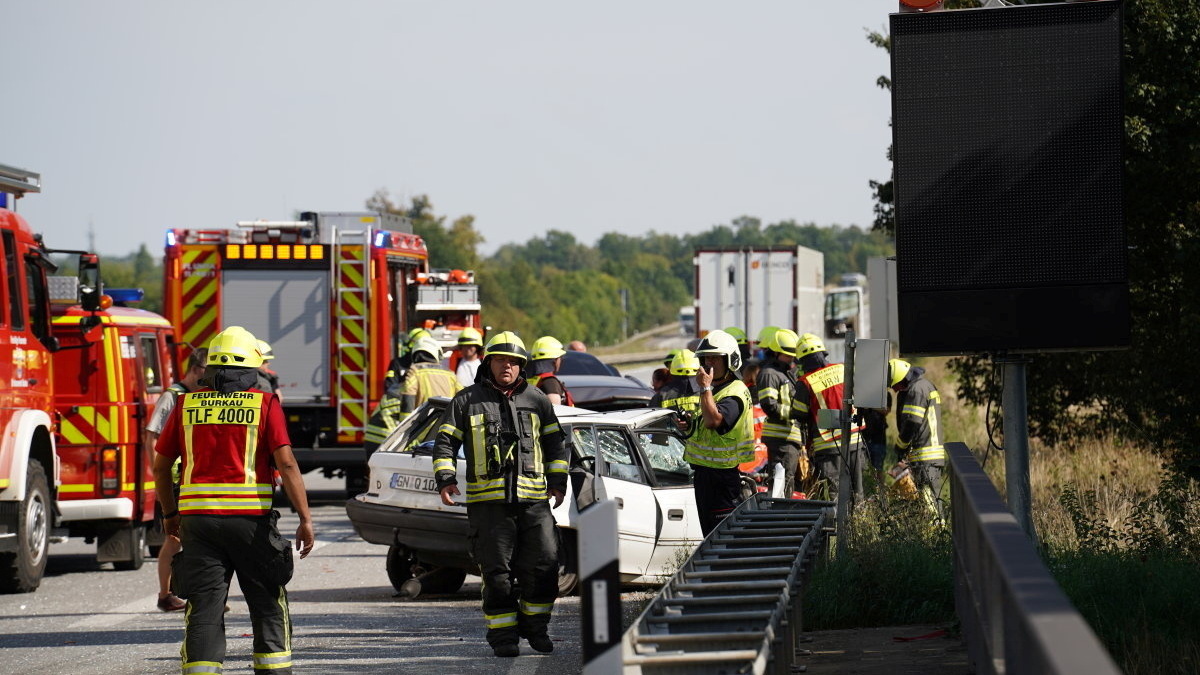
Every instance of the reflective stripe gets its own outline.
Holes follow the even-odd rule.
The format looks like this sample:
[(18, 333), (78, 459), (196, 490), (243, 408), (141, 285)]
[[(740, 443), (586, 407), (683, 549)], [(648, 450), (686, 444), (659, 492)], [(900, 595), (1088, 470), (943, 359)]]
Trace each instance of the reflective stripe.
[(910, 452), (907, 458), (910, 461), (923, 461), (944, 460), (946, 457), (944, 446), (940, 445), (922, 447)]
[(553, 603), (540, 604), (527, 602), (522, 598), (518, 603), (520, 612), (527, 615), (550, 614), (553, 608)]
[(180, 488), (178, 508), (181, 512), (189, 512), (219, 510), (248, 511), (256, 511), (264, 513), (270, 510), (273, 498), (273, 485), (268, 484), (241, 485), (237, 484), (183, 484)]
[(568, 462), (564, 460), (555, 460), (548, 463), (546, 470), (547, 473), (566, 473), (569, 467)]
[(475, 476), (488, 475), (488, 462), (490, 458), (487, 455), (488, 449), (486, 445), (486, 431), (484, 423), (485, 415), (481, 414), (477, 414), (469, 416), (469, 423), (471, 430), (471, 450), (470, 455), (473, 460), (473, 472)]
[(433, 469), (435, 473), (439, 471), (445, 471), (456, 472), (456, 464), (454, 460), (449, 458), (438, 458), (433, 461)]
[(254, 653), (253, 658), (254, 668), (257, 670), (265, 670), (287, 668), (292, 667), (292, 656), (290, 650), (285, 652), (267, 653)]
[(484, 614), (488, 630), (493, 629), (517, 626), (517, 612), (512, 612), (503, 614), (491, 615)]
[(924, 417), (926, 413), (926, 408), (918, 405), (906, 404), (902, 410), (902, 414), (912, 415), (918, 417)]
[(189, 675), (197, 673), (223, 673), (223, 668), (222, 664), (218, 662), (200, 661), (185, 663), (182, 666), (182, 674)]
[[(452, 425), (453, 424), (445, 423), (439, 429), (439, 433), (445, 433), (450, 435), (456, 439), (461, 441), (463, 439), (463, 435), (462, 431)], [(472, 417), (472, 422), (474, 422), (474, 417)]]
[[(561, 432), (561, 427), (557, 422), (546, 426), (540, 430), (541, 435), (547, 435), (555, 433)], [(534, 417), (535, 421), (539, 418), (535, 415)]]

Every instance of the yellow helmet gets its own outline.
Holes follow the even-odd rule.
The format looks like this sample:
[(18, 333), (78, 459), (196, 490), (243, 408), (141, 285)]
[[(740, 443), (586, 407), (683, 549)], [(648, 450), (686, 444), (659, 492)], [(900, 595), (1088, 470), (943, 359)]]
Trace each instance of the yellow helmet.
[(207, 366), (224, 366), (256, 368), (262, 365), (263, 357), (259, 349), (258, 340), (247, 330), (240, 326), (231, 326), (226, 328), (213, 337), (208, 346)]
[(703, 338), (695, 351), (697, 357), (708, 355), (725, 355), (728, 369), (732, 371), (739, 370), (742, 364), (740, 350), (735, 338), (722, 330), (712, 330)]
[(727, 327), (722, 330), (733, 337), (738, 345), (743, 345), (747, 343), (747, 335), (741, 328), (735, 327)]
[(482, 335), (478, 329), (471, 327), (465, 327), (460, 333), (457, 342), (458, 346), (470, 345), (483, 346)]
[(813, 333), (806, 333), (800, 336), (795, 356), (800, 358), (821, 352), (827, 351), (821, 339)]
[(271, 346), (266, 342), (262, 340), (257, 340), (258, 349), (262, 357), (263, 361), (268, 361), (275, 358)]
[(557, 339), (551, 336), (543, 336), (535, 341), (532, 346), (532, 352), (531, 357), (533, 360), (552, 359), (565, 355), (565, 351), (561, 342)]
[(504, 355), (516, 357), (523, 362), (528, 362), (529, 355), (522, 340), (516, 333), (509, 331), (504, 331), (491, 338), (485, 347), (484, 354), (485, 358), (495, 355)]
[(663, 361), (664, 367), (670, 369), (674, 359), (679, 353), (686, 350), (676, 348), (669, 351)]
[(767, 342), (772, 334), (776, 331), (780, 329), (778, 326), (768, 325), (770, 326), (764, 326), (759, 332), (756, 341), (760, 346)]
[(797, 349), (800, 343), (800, 339), (795, 332), (785, 328), (779, 328), (769, 335), (767, 339), (760, 344), (763, 348), (776, 353), (780, 353), (796, 357)]
[(684, 349), (680, 349), (671, 360), (669, 368), (671, 375), (689, 377), (696, 375), (700, 368), (700, 362), (695, 353), (690, 350)]
[(903, 381), (911, 369), (911, 363), (900, 359), (891, 359), (889, 362), (889, 387), (893, 387)]

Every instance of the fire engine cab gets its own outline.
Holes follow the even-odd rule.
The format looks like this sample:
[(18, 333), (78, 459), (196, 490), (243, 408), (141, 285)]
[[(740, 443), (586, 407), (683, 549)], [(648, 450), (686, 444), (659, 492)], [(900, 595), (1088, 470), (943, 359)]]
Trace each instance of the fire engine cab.
[(346, 475), (348, 492), (356, 493), (365, 484), (366, 464), (362, 448), (365, 423), (382, 394), (382, 385), (390, 363), (401, 352), (401, 339), (411, 327), (426, 327), (443, 345), (453, 345), (463, 327), (480, 328), (478, 292), (472, 273), (430, 271), (425, 243), (407, 220), (393, 214), (305, 212), (294, 222), (257, 221), (240, 223), (229, 229), (171, 229), (166, 233), (164, 311), (186, 350), (202, 347), (225, 326), (240, 325), (271, 345), (293, 450), (303, 472), (320, 467), (327, 476)]
[[(112, 298), (102, 295), (97, 256), (79, 251), (78, 278), (49, 277), (56, 267), (41, 239), (6, 200), (41, 191), (39, 174), (0, 165), (0, 266), (0, 462), (0, 592), (29, 592), (39, 587), (52, 540), (75, 534), (98, 542), (98, 559), (124, 569), (137, 569), (144, 559), (147, 529), (153, 518), (155, 497), (147, 460), (150, 449), (142, 444), (142, 427), (162, 385), (149, 385), (174, 378), (168, 350), (171, 327), (162, 317), (138, 310), (108, 307)], [(65, 293), (65, 302), (52, 308), (52, 299)]]

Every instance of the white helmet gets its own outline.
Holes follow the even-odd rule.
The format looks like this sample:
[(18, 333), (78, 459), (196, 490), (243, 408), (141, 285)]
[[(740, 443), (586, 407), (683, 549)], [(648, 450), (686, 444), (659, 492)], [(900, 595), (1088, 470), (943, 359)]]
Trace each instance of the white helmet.
[(707, 355), (720, 354), (726, 356), (726, 363), (729, 370), (734, 371), (739, 370), (742, 364), (740, 350), (736, 338), (722, 330), (712, 330), (701, 341), (695, 350), (695, 356), (700, 357)]
[(432, 357), (434, 363), (440, 362), (443, 357), (443, 351), (439, 343), (430, 337), (419, 337), (413, 345), (411, 351), (414, 355), (417, 353), (425, 353)]

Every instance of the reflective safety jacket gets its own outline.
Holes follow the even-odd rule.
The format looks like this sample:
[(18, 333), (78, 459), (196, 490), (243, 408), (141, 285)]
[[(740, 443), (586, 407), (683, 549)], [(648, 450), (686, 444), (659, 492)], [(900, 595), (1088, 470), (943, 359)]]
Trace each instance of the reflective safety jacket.
[(368, 451), (372, 452), (377, 449), (397, 426), (406, 414), (402, 412), (402, 399), (397, 388), (393, 387), (384, 394), (375, 410), (369, 418), (364, 431), (364, 445)]
[(791, 442), (800, 446), (803, 442), (801, 428), (792, 418), (792, 409), (796, 386), (794, 381), (787, 371), (787, 366), (776, 359), (771, 359), (763, 364), (756, 379), (756, 386), (759, 405), (766, 416), (761, 433), (762, 437)]
[(740, 464), (752, 460), (754, 456), (755, 442), (753, 427), (753, 407), (748, 388), (739, 379), (733, 379), (713, 391), (713, 396), (718, 404), (726, 397), (737, 397), (741, 402), (741, 414), (725, 433), (718, 433), (718, 429), (710, 429), (704, 425), (702, 420), (693, 426), (694, 431), (685, 441), (684, 461), (690, 464), (720, 469), (735, 468)]
[(545, 393), (559, 393), (551, 388), (549, 391), (547, 385), (552, 381), (557, 382), (558, 386), (561, 390), (561, 404), (567, 406), (573, 407), (575, 404), (574, 399), (570, 392), (562, 382), (553, 372), (548, 372), (526, 378), (528, 383), (532, 386), (541, 390)]
[[(807, 419), (810, 426), (811, 449), (815, 453), (837, 452), (842, 443), (842, 429), (817, 429), (818, 410), (823, 409), (842, 409), (844, 399), (845, 377), (843, 364), (837, 362), (801, 376), (798, 387), (805, 387), (794, 400), (793, 405), (794, 414), (803, 419)], [(856, 426), (852, 422), (850, 443), (852, 447), (860, 442), (861, 424)]]
[[(451, 397), (463, 388), (454, 373), (434, 363), (417, 363), (410, 368), (403, 382), (401, 393), (402, 404), (396, 424), (414, 411), (429, 398), (437, 396)], [(380, 408), (384, 407), (381, 400)]]
[(270, 512), (272, 504), (274, 468), (272, 462), (274, 449), (290, 444), (281, 404), (273, 394), (250, 390), (225, 394), (209, 390), (202, 390), (181, 395), (156, 445), (157, 452), (168, 457), (181, 457), (179, 510), (182, 515), (264, 515)]
[(906, 390), (898, 393), (897, 404), (897, 424), (898, 430), (896, 448), (900, 458), (910, 462), (933, 461), (944, 461), (946, 457), (940, 427), (940, 413), (941, 403), (940, 394), (934, 384), (922, 377), (918, 377), (910, 383)]
[(467, 473), (466, 500), (468, 504), (491, 502), (514, 503), (546, 500), (548, 488), (566, 492), (568, 464), (567, 446), (552, 405), (543, 392), (520, 380), (510, 396), (494, 387), (490, 376), (481, 369), (480, 381), (455, 395), (443, 416), (433, 449), (433, 466), (438, 489), (457, 483), (455, 458), (460, 444), (466, 457)]
[(700, 394), (693, 386), (691, 379), (683, 376), (672, 376), (668, 381), (655, 395), (651, 400), (651, 405), (657, 405), (664, 408), (670, 408), (683, 412), (689, 413), (694, 417), (700, 412)]

